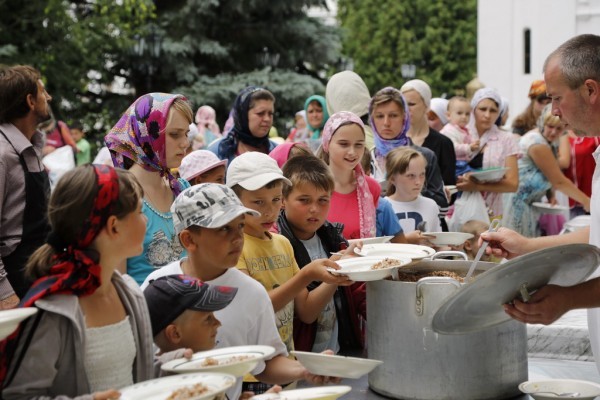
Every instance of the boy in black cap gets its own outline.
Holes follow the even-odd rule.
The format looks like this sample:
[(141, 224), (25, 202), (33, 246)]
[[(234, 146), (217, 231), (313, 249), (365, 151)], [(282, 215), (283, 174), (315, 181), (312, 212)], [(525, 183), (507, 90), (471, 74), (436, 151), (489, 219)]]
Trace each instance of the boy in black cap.
[(163, 353), (183, 348), (190, 348), (194, 352), (204, 351), (213, 349), (216, 343), (216, 334), (221, 323), (215, 316), (213, 312), (224, 308), (231, 303), (239, 289), (231, 287), (210, 285), (195, 278), (184, 275), (169, 275), (150, 281), (144, 292), (150, 315), (153, 335), (155, 343)]

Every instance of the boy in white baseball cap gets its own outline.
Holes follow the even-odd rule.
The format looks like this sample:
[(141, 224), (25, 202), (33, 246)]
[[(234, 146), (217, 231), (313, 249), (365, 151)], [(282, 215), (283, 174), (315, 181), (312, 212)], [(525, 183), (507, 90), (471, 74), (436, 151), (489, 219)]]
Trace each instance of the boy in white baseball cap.
[[(197, 278), (211, 285), (238, 287), (238, 292), (229, 306), (214, 312), (215, 317), (223, 324), (217, 333), (217, 348), (223, 347), (247, 345), (267, 345), (275, 348), (275, 352), (264, 361), (259, 363), (251, 373), (266, 383), (273, 384), (283, 384), (300, 379), (306, 379), (314, 383), (321, 383), (329, 379), (311, 374), (298, 362), (287, 358), (288, 353), (278, 333), (270, 299), (264, 288), (256, 281), (234, 268), (242, 252), (244, 245), (244, 231), (245, 220), (251, 216), (258, 217), (259, 213), (243, 206), (233, 191), (224, 185), (209, 183), (189, 187), (179, 194), (171, 208), (175, 230), (182, 245), (186, 248), (188, 257), (165, 266), (155, 271), (148, 276), (142, 286), (144, 290), (151, 281), (163, 276), (182, 274)], [(242, 383), (240, 378), (236, 385), (227, 392), (229, 399), (239, 399)]]
[[(276, 317), (280, 335), (287, 347), (288, 351), (293, 350), (293, 324), (294, 312), (304, 323), (311, 323), (315, 321), (339, 285), (348, 285), (352, 283), (347, 277), (333, 275), (327, 271), (327, 267), (338, 269), (339, 265), (328, 259), (319, 259), (313, 261), (300, 270), (296, 262), (293, 249), (288, 239), (281, 235), (268, 232), (277, 220), (282, 206), (283, 185), (291, 185), (291, 181), (285, 177), (274, 159), (265, 154), (257, 152), (247, 152), (237, 157), (231, 162), (227, 172), (226, 184), (234, 190), (244, 206), (260, 212), (260, 217), (250, 216), (246, 218), (244, 230), (244, 250), (236, 266), (243, 272), (260, 282), (268, 291)], [(323, 282), (331, 288), (330, 293), (319, 291), (310, 292), (305, 288), (313, 281)]]

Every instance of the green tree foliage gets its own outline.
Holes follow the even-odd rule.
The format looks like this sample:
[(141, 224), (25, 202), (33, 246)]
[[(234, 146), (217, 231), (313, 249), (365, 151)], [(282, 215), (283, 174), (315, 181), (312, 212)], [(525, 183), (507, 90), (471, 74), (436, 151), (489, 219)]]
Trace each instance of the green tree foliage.
[(223, 124), (238, 92), (247, 85), (267, 86), (276, 96), (276, 126), (281, 133), (285, 119), (292, 119), (295, 112), (303, 107), (304, 101), (310, 94), (324, 94), (325, 71), (338, 61), (341, 44), (337, 28), (323, 25), (321, 21), (308, 17), (305, 10), (310, 6), (325, 6), (323, 0), (252, 0), (248, 1), (228, 0), (190, 0), (170, 1), (157, 1), (157, 22), (164, 35), (163, 52), (154, 88), (175, 89), (184, 94), (191, 100), (195, 108), (203, 104), (209, 104), (216, 109), (219, 122)]
[(49, 92), (53, 98), (52, 106), (57, 117), (68, 122), (80, 121), (94, 134), (101, 135), (106, 127), (112, 124), (130, 101), (130, 95), (122, 95), (111, 91), (116, 78), (128, 76), (127, 70), (120, 67), (133, 44), (132, 37), (143, 30), (155, 7), (151, 0), (84, 0), (74, 1), (52, 0), (32, 0), (28, 1), (4, 0), (0, 2), (0, 64), (30, 64), (39, 69), (43, 75)]
[[(282, 132), (285, 119), (293, 117), (310, 94), (324, 93), (325, 74), (338, 59), (341, 45), (337, 28), (324, 26), (321, 21), (307, 17), (306, 10), (311, 6), (326, 6), (323, 0), (73, 0), (2, 0), (0, 4), (0, 64), (31, 64), (41, 71), (53, 100), (52, 104), (57, 117), (68, 122), (82, 122), (89, 131), (92, 141), (99, 141), (136, 96), (149, 91), (179, 92), (187, 96), (195, 107), (205, 104), (214, 105), (222, 125), (237, 94), (246, 85), (264, 85), (276, 95), (276, 115), (281, 116), (276, 125)], [(136, 54), (134, 50), (141, 37), (148, 39), (152, 31), (159, 40), (161, 55)], [(271, 55), (271, 62), (265, 62), (265, 54)]]
[(356, 72), (361, 75), (372, 92), (389, 85), (400, 87), (405, 80), (401, 74), (401, 64), (412, 64), (416, 66), (416, 77), (430, 84), (434, 95), (462, 93), (467, 82), (472, 79), (476, 69), (476, 30), (477, 0), (454, 1), (448, 0), (339, 0), (338, 17), (344, 30), (343, 49), (344, 53), (353, 58)]

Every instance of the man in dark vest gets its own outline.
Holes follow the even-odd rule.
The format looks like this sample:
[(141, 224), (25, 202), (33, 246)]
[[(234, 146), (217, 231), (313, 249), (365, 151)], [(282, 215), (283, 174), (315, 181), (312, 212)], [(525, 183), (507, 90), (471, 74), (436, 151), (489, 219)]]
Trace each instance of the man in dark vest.
[(23, 270), (28, 258), (45, 240), (49, 230), (46, 213), (49, 190), (48, 178), (41, 161), (41, 152), (43, 144), (43, 135), (37, 129), (38, 124), (49, 119), (49, 102), (52, 98), (47, 92), (42, 81), (39, 71), (29, 66), (18, 65), (0, 68), (0, 310), (15, 307), (30, 285)]

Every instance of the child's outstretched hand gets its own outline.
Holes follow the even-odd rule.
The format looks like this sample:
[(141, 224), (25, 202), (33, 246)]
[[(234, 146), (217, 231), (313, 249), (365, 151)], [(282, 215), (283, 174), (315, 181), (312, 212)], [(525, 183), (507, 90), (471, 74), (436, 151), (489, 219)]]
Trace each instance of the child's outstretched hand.
[[(249, 391), (244, 391), (246, 392), (242, 392), (239, 398), (239, 400), (248, 400), (256, 395), (254, 394), (256, 393)], [(275, 385), (269, 389), (265, 392), (265, 394), (269, 393), (273, 393), (276, 394), (281, 392), (282, 391), (282, 387), (278, 385)]]
[[(312, 374), (307, 369), (304, 374), (304, 379), (308, 382), (315, 385), (321, 385), (329, 383), (337, 384), (337, 383), (341, 382), (341, 378), (337, 377), (331, 377)], [(335, 353), (331, 350), (325, 350), (320, 354), (333, 355)]]
[(405, 234), (405, 237), (408, 243), (413, 244), (426, 246), (431, 247), (436, 247), (428, 239), (432, 236), (429, 237), (425, 235), (419, 230), (415, 230), (415, 231)]
[(480, 147), (480, 142), (478, 139), (470, 144), (470, 147), (471, 151), (475, 151), (479, 149)]
[(317, 259), (308, 264), (300, 270), (308, 275), (311, 281), (316, 281), (343, 286), (349, 286), (354, 282), (345, 275), (341, 275), (333, 274), (326, 269), (329, 268), (337, 270), (340, 269), (339, 265), (328, 259)]
[(112, 389), (110, 390), (109, 390), (98, 392), (93, 393), (93, 399), (96, 400), (115, 400), (120, 398), (121, 396), (120, 392), (116, 390)]
[(351, 244), (348, 248), (344, 250), (339, 250), (341, 251), (333, 253), (329, 260), (336, 261), (337, 261), (341, 259), (345, 259), (349, 258), (358, 257), (358, 255), (355, 251), (355, 249), (359, 249), (359, 253), (363, 245), (362, 241), (358, 241), (360, 242), (355, 242)]

